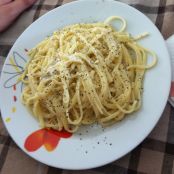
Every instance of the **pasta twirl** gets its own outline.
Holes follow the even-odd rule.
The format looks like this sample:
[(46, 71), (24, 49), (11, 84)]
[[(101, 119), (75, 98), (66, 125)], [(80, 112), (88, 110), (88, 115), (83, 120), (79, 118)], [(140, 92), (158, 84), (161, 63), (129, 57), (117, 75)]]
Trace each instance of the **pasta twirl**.
[[(45, 39), (34, 48), (29, 51), (29, 55), (30, 59), (27, 65), (24, 73), (21, 78), (26, 85), (22, 93), (22, 101), (32, 112), (35, 117), (39, 120), (41, 126), (58, 130), (64, 129), (70, 132), (75, 132), (82, 124), (90, 124), (97, 122), (104, 126), (112, 124), (122, 119), (127, 115), (138, 110), (141, 106), (142, 97), (143, 79), (146, 70), (151, 68), (156, 64), (157, 60), (155, 53), (139, 45), (136, 41), (148, 35), (144, 33), (136, 37), (132, 37), (126, 30), (126, 22), (124, 18), (117, 16), (111, 16), (103, 22), (86, 24), (77, 24), (71, 25), (53, 33), (53, 35)], [(122, 23), (120, 30), (115, 29), (112, 25), (113, 22), (118, 20)], [(152, 58), (151, 64), (148, 63), (148, 58)]]

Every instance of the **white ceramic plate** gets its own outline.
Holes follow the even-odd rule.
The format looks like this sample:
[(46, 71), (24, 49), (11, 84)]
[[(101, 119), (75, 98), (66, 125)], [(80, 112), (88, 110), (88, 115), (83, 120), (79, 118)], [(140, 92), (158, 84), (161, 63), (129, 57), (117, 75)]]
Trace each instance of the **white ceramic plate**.
[[(86, 169), (100, 166), (111, 162), (123, 156), (134, 148), (149, 134), (156, 124), (160, 117), (166, 104), (169, 92), (171, 78), (171, 74), (169, 56), (163, 38), (158, 30), (148, 18), (134, 8), (122, 3), (114, 1), (90, 0), (88, 1), (79, 1), (70, 3), (55, 9), (40, 18), (26, 29), (16, 42), (9, 53), (2, 71), (0, 86), (0, 102), (3, 121), (11, 136), (19, 147), (29, 155), (35, 159), (51, 166), (68, 169)], [(156, 52), (158, 56), (158, 63), (156, 67), (146, 73), (144, 84), (143, 105), (140, 111), (127, 117), (127, 118), (111, 127), (104, 129), (96, 125), (81, 128), (78, 133), (74, 134), (68, 138), (64, 134), (56, 135), (44, 130), (36, 131), (40, 129), (37, 122), (20, 102), (21, 88), (21, 83), (16, 84), (17, 79), (23, 70), (27, 59), (26, 52), (23, 50), (32, 48), (55, 30), (70, 24), (86, 22), (102, 21), (112, 15), (118, 15), (124, 17), (127, 21), (127, 30), (134, 35), (147, 31), (151, 35), (141, 41), (142, 45)], [(11, 65), (10, 57), (14, 62), (15, 66)], [(60, 139), (59, 137), (65, 137)], [(47, 136), (47, 138), (42, 138)]]

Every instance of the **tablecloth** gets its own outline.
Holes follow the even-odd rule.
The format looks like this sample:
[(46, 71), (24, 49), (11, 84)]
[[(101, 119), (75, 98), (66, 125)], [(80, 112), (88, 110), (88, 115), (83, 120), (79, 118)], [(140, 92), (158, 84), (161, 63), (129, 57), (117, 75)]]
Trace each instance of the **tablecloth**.
[[(19, 173), (27, 174), (95, 174), (146, 174), (144, 173), (153, 174), (161, 174), (159, 173), (168, 174), (174, 174), (174, 109), (168, 102), (161, 117), (161, 118), (156, 126), (147, 138), (137, 147), (131, 152), (125, 156), (118, 160), (102, 167), (96, 168), (89, 170), (79, 171), (75, 171), (59, 169), (47, 166), (33, 159), (28, 156), (21, 150), (17, 146), (9, 136), (2, 122), (2, 120), (0, 117), (0, 174), (14, 174), (12, 173), (21, 174)], [(16, 40), (19, 36), (31, 23), (44, 14), (50, 10), (69, 2), (71, 0), (38, 0), (33, 6), (25, 11), (6, 31), (0, 34), (0, 71), (4, 61), (10, 49)], [(174, 33), (174, 0), (119, 0), (122, 2), (129, 4), (142, 12), (149, 17), (162, 33), (165, 39)]]

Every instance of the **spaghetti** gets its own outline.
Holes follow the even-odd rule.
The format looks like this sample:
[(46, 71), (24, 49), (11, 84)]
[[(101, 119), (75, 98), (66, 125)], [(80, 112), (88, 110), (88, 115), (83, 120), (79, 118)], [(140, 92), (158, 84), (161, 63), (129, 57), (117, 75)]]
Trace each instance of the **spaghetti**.
[[(149, 50), (144, 48), (136, 42), (147, 35), (147, 33), (134, 37), (125, 31), (126, 27), (126, 22), (124, 18), (117, 16), (112, 16), (101, 23), (79, 24), (71, 25), (53, 33), (53, 35), (45, 39), (34, 48), (29, 51), (29, 55), (30, 59), (21, 78), (25, 85), (22, 95), (22, 101), (32, 112), (39, 121), (41, 126), (58, 130), (64, 129), (69, 132), (75, 132), (82, 124), (90, 124), (97, 122), (104, 126), (112, 124), (121, 120), (127, 115), (138, 110), (141, 106), (142, 98), (143, 78), (146, 70), (152, 68), (157, 62), (156, 54)], [(120, 30), (116, 29), (110, 24), (115, 20), (119, 20), (122, 24)], [(148, 61), (149, 54), (152, 59), (150, 65)]]

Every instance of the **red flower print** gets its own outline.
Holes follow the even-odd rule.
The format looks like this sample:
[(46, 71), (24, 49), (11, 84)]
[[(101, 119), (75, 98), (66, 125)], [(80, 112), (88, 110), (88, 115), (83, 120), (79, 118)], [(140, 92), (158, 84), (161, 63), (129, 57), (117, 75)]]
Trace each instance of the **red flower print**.
[(59, 132), (51, 129), (41, 129), (34, 132), (27, 137), (25, 141), (24, 146), (27, 151), (32, 152), (37, 150), (43, 145), (48, 152), (53, 151), (57, 146), (61, 138), (69, 138), (73, 135), (72, 134), (63, 130)]

